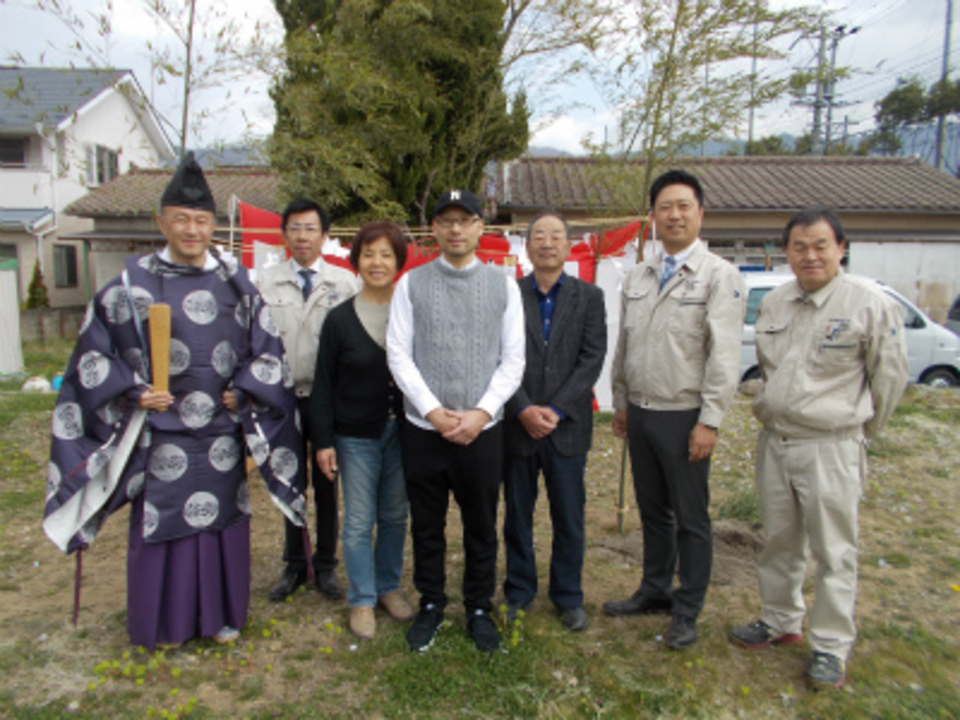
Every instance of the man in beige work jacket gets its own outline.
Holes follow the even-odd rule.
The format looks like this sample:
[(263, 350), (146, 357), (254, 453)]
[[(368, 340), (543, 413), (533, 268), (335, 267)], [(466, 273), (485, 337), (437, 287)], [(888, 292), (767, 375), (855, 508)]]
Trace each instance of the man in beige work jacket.
[[(283, 212), (281, 226), (284, 240), (290, 252), (290, 259), (262, 270), (258, 279), (259, 289), (279, 329), (291, 370), (305, 445), (310, 435), (309, 398), (313, 384), (321, 326), (329, 310), (358, 291), (358, 282), (352, 272), (324, 262), (320, 254), (330, 226), (329, 215), (316, 203), (305, 198), (292, 201)], [(313, 484), (317, 539), (312, 559), (317, 589), (331, 599), (342, 599), (343, 592), (335, 573), (338, 525), (337, 486), (322, 475), (312, 454), (305, 449), (305, 459), (310, 469), (308, 476)], [(307, 565), (302, 530), (285, 520), (284, 573), (270, 592), (270, 600), (282, 601), (307, 580)]]
[[(709, 513), (709, 465), (720, 424), (732, 402), (738, 382), (742, 328), (745, 311), (744, 285), (735, 267), (710, 251), (699, 237), (703, 216), (703, 191), (696, 176), (676, 169), (660, 176), (650, 188), (651, 214), (664, 251), (634, 268), (623, 281), (619, 335), (612, 368), (615, 435), (628, 440), (636, 496), (643, 527), (643, 576), (639, 589), (628, 599), (604, 603), (607, 615), (669, 614), (673, 617), (664, 641), (668, 647), (679, 650), (696, 642), (695, 624), (704, 602), (712, 568), (712, 531)], [(679, 588), (673, 589), (674, 573), (679, 575)]]
[(774, 289), (762, 300), (756, 326), (756, 345), (765, 383), (754, 403), (754, 412), (764, 426), (758, 438), (756, 479), (766, 540), (758, 565), (762, 609), (759, 621), (732, 629), (732, 640), (748, 648), (800, 643), (805, 609), (802, 592), (808, 545), (818, 563), (814, 604), (809, 623), (813, 657), (807, 679), (815, 687), (843, 685), (846, 662), (855, 640), (854, 612), (856, 595), (858, 540), (858, 508), (866, 466), (865, 438), (873, 436), (890, 417), (907, 383), (908, 371), (901, 306), (874, 284), (845, 275), (840, 266), (845, 250), (843, 224), (832, 209), (817, 206), (800, 211), (789, 221), (783, 234), (787, 258), (797, 280)]

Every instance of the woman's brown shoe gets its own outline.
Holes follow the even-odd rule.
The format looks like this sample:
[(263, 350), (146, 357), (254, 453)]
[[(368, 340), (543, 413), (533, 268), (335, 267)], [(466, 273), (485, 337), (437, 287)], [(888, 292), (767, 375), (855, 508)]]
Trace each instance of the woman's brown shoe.
[(380, 597), (378, 601), (379, 604), (393, 620), (401, 622), (409, 621), (414, 617), (415, 611), (402, 595), (399, 590), (395, 590)]
[(376, 629), (376, 622), (373, 608), (368, 606), (350, 607), (349, 622), (350, 631), (359, 638), (365, 640), (369, 640), (374, 637)]

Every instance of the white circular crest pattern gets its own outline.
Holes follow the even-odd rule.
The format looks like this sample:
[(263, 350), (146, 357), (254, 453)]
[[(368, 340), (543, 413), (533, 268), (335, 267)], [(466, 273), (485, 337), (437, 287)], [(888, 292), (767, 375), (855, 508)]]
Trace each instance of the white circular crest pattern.
[(83, 354), (80, 358), (77, 364), (77, 370), (79, 379), (82, 386), (87, 389), (92, 389), (98, 387), (103, 384), (110, 372), (110, 362), (103, 354), (98, 351), (92, 350)]
[(177, 375), (183, 373), (189, 366), (191, 358), (190, 350), (186, 344), (178, 339), (171, 339), (170, 346), (169, 371), (171, 375)]
[(208, 452), (208, 459), (213, 468), (220, 472), (228, 472), (234, 468), (240, 459), (240, 449), (239, 444), (233, 436), (225, 435), (216, 439), (212, 444)]
[(218, 307), (216, 299), (210, 291), (204, 290), (197, 290), (188, 294), (184, 299), (182, 305), (184, 312), (191, 321), (200, 325), (206, 325), (212, 323), (216, 318), (218, 311)]
[(101, 482), (106, 480), (106, 469), (110, 459), (114, 453), (114, 448), (100, 448), (91, 454), (87, 462), (87, 473), (91, 481)]
[(250, 328), (250, 310), (248, 305), (242, 300), (235, 306), (234, 317), (240, 327), (246, 330)]
[(128, 499), (132, 500), (138, 496), (143, 490), (145, 482), (145, 473), (140, 472), (131, 476), (127, 484), (127, 495)]
[(98, 518), (95, 516), (89, 519), (80, 529), (77, 534), (80, 541), (85, 545), (90, 545), (95, 538), (99, 530), (99, 523)]
[(261, 328), (270, 335), (275, 338), (280, 336), (280, 330), (272, 316), (268, 306), (264, 305), (261, 309), (259, 315), (259, 323)]
[(251, 508), (248, 483), (245, 479), (238, 487), (237, 496), (237, 507), (244, 515), (251, 515)]
[(144, 322), (149, 318), (149, 307), (154, 303), (154, 299), (151, 293), (145, 289), (139, 286), (132, 286), (131, 291), (136, 309), (141, 321)]
[(123, 357), (130, 366), (138, 375), (140, 379), (145, 379), (148, 375), (146, 363), (144, 361), (144, 354), (142, 350), (138, 348), (129, 348), (123, 352)]
[(91, 325), (95, 315), (94, 304), (92, 300), (87, 306), (85, 314), (78, 334), (82, 336)]
[(188, 456), (181, 447), (168, 443), (158, 446), (151, 455), (148, 466), (148, 471), (162, 481), (170, 482), (177, 480), (184, 475), (188, 467)]
[(48, 470), (46, 486), (46, 499), (48, 500), (56, 494), (61, 484), (62, 476), (60, 469), (54, 462), (50, 461), (48, 464)]
[(82, 437), (84, 433), (84, 427), (81, 407), (76, 403), (64, 403), (57, 406), (53, 412), (52, 425), (52, 432), (55, 437), (62, 440), (73, 440)]
[(125, 291), (122, 286), (118, 285), (110, 288), (105, 291), (101, 299), (107, 321), (112, 324), (121, 324), (127, 321), (131, 318), (130, 310)]
[(210, 423), (214, 415), (215, 405), (214, 399), (200, 390), (187, 394), (180, 403), (179, 414), (182, 422), (188, 427), (196, 429), (204, 427)]
[(144, 425), (141, 431), (140, 436), (138, 440), (138, 447), (143, 448), (147, 448), (151, 447), (152, 441), (152, 430), (148, 426)]
[(143, 535), (145, 538), (151, 536), (155, 531), (159, 524), (159, 513), (157, 509), (152, 503), (145, 501), (143, 508)]
[(208, 492), (200, 491), (192, 494), (187, 500), (183, 509), (183, 517), (186, 523), (194, 528), (201, 528), (210, 526), (216, 519), (219, 513), (219, 502), (215, 496)]
[(270, 449), (268, 441), (257, 434), (247, 434), (246, 439), (247, 445), (256, 464), (261, 465), (266, 461), (270, 453)]
[(296, 476), (299, 465), (297, 457), (293, 450), (285, 447), (279, 447), (270, 455), (270, 468), (278, 479), (285, 484), (289, 485), (291, 480)]
[(120, 420), (122, 413), (122, 408), (123, 400), (120, 398), (114, 398), (98, 408), (95, 412), (96, 416), (103, 422), (108, 425), (114, 425)]
[(231, 378), (235, 369), (237, 358), (236, 352), (233, 347), (230, 341), (224, 340), (217, 344), (212, 351), (211, 359), (211, 363), (217, 374), (224, 378)]
[(273, 385), (277, 384), (281, 381), (283, 373), (280, 360), (276, 356), (265, 353), (256, 358), (250, 366), (251, 372), (257, 380), (266, 385)]

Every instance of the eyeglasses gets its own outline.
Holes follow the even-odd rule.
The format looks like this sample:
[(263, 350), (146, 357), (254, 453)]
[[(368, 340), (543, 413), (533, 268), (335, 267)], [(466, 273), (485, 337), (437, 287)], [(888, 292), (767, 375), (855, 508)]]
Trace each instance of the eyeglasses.
[(307, 234), (316, 234), (322, 229), (316, 225), (306, 225), (292, 224), (287, 226), (286, 231), (292, 233), (296, 233), (303, 232)]
[(436, 218), (435, 221), (440, 227), (447, 229), (451, 228), (458, 224), (462, 227), (469, 227), (481, 218), (476, 216), (464, 217), (447, 217), (445, 216)]

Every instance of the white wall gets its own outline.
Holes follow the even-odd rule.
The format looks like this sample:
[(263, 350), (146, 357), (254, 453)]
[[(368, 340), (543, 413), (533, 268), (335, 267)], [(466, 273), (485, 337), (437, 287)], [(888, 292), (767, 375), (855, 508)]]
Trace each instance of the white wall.
[(0, 274), (0, 372), (7, 373), (18, 372), (23, 369), (19, 315), (19, 305), (17, 299), (17, 280), (15, 271), (3, 270)]
[(960, 244), (944, 242), (911, 242), (907, 243), (887, 242), (850, 242), (849, 272), (874, 278), (892, 286), (930, 315), (937, 322), (943, 322), (950, 307), (960, 291)]

